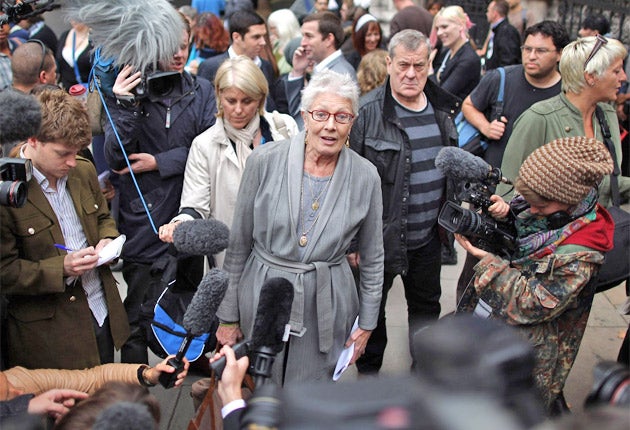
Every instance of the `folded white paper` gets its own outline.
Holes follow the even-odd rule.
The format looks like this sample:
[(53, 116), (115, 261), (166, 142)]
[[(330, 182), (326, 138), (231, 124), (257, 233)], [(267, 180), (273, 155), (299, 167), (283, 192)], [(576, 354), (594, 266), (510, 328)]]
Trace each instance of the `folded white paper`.
[[(344, 371), (348, 368), (350, 361), (354, 353), (354, 343), (348, 347), (344, 348), (337, 362), (335, 370), (333, 376), (333, 381), (337, 381), (341, 376)], [(351, 330), (351, 333), (354, 333), (358, 327), (358, 315)]]
[(100, 250), (97, 265), (98, 266), (108, 263), (120, 256), (123, 246), (126, 240), (126, 236), (122, 233), (120, 236), (113, 240)]

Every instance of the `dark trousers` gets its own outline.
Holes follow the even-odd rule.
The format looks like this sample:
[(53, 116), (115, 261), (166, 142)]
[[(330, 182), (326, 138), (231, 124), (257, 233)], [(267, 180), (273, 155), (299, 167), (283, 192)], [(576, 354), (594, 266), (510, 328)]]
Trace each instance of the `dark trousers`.
[(161, 278), (162, 273), (152, 274), (151, 269), (152, 265), (139, 263), (129, 262), (123, 259), (123, 266), (122, 273), (124, 279), (127, 284), (127, 296), (124, 301), (124, 305), (128, 318), (131, 332), (127, 341), (123, 346), (121, 350), (121, 362), (126, 363), (143, 363), (148, 364), (148, 355), (145, 330), (141, 323), (141, 306), (148, 297), (154, 297), (158, 294), (162, 287)]
[(106, 318), (102, 326), (99, 326), (95, 318), (92, 316), (93, 327), (96, 337), (97, 345), (99, 352), (100, 360), (101, 364), (112, 363), (114, 362), (114, 343), (111, 332), (109, 321), (109, 317)]
[[(414, 333), (428, 321), (437, 320), (441, 310), (440, 302), (441, 290), (440, 276), (441, 266), (441, 243), (436, 233), (431, 241), (422, 248), (408, 251), (408, 271), (402, 278), (407, 305), (409, 329), (409, 337), (410, 351), (412, 351), (411, 339)], [(377, 373), (381, 368), (385, 349), (387, 344), (387, 335), (385, 310), (388, 293), (397, 274), (385, 271), (383, 290), (377, 326), (373, 331), (367, 345), (365, 353), (357, 362), (357, 368), (360, 373)]]

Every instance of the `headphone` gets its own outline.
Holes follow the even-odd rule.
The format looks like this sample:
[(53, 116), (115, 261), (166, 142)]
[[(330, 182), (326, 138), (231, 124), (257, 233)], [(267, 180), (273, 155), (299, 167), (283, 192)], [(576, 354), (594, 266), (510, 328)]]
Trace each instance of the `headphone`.
[(592, 211), (595, 207), (598, 199), (594, 199), (590, 206), (582, 213), (577, 215), (572, 216), (567, 212), (563, 210), (554, 212), (546, 217), (548, 229), (552, 230), (556, 230), (577, 219), (587, 214)]

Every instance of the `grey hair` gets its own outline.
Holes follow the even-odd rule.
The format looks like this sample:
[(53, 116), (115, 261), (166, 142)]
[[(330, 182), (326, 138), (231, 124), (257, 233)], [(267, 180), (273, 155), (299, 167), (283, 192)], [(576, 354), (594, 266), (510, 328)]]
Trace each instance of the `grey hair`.
[(391, 60), (394, 58), (396, 48), (401, 45), (403, 46), (405, 50), (412, 51), (417, 51), (421, 45), (425, 45), (427, 48), (427, 57), (431, 51), (431, 44), (428, 37), (418, 30), (406, 29), (395, 34), (390, 40), (388, 47), (388, 54)]
[(607, 38), (608, 43), (604, 44), (584, 68), (584, 64), (594, 48), (597, 39), (594, 35), (588, 37), (580, 38), (570, 43), (563, 49), (559, 65), (559, 69), (562, 76), (562, 91), (579, 94), (587, 85), (584, 74), (589, 73), (599, 78), (617, 59), (624, 59), (627, 55), (627, 51), (623, 44), (615, 39)]
[(175, 54), (179, 51), (185, 26), (183, 18), (167, 0), (75, 0), (68, 9), (68, 15), (72, 20), (83, 23), (91, 29), (90, 37), (94, 47), (101, 47), (101, 55), (105, 58), (112, 58), (117, 66), (128, 64), (133, 65), (136, 70), (144, 71), (151, 66), (156, 70), (158, 63), (169, 63)]
[(320, 95), (325, 93), (338, 95), (351, 101), (352, 108), (352, 112), (355, 116), (358, 112), (359, 94), (359, 89), (357, 84), (348, 73), (341, 74), (329, 69), (324, 69), (313, 76), (306, 87), (302, 90), (301, 105), (301, 110), (306, 111), (310, 110), (316, 98)]

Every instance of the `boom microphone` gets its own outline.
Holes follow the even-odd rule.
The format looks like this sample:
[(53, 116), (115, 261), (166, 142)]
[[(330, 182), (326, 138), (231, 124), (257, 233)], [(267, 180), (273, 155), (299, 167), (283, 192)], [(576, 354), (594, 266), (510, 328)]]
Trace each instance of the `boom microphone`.
[(183, 358), (191, 343), (194, 338), (210, 331), (217, 310), (227, 290), (229, 279), (226, 273), (213, 267), (202, 279), (184, 315), (182, 324), (187, 333), (175, 357), (168, 360), (168, 364), (177, 370), (173, 373), (161, 373), (159, 377), (160, 382), (166, 389), (174, 386), (178, 375), (184, 368)]
[(40, 105), (38, 101), (34, 96), (7, 89), (0, 93), (0, 120), (0, 143), (5, 144), (15, 143), (23, 141), (38, 134), (40, 129), (42, 117)]
[(102, 58), (113, 59), (115, 66), (133, 65), (135, 69), (144, 72), (150, 68), (156, 69), (159, 62), (168, 64), (179, 50), (184, 30), (184, 23), (177, 11), (167, 0), (75, 0), (73, 6), (68, 9), (68, 16), (74, 20), (86, 24), (90, 29), (90, 39), (95, 47), (100, 47)]
[(204, 255), (211, 256), (220, 252), (227, 248), (229, 237), (229, 229), (224, 223), (215, 219), (195, 219), (197, 220), (184, 221), (177, 225), (173, 232), (173, 243), (178, 252), (185, 255)]
[[(276, 354), (281, 351), (284, 345), (286, 327), (289, 321), (294, 293), (293, 285), (286, 279), (277, 277), (267, 279), (261, 289), (257, 312), (252, 332), (251, 340), (235, 345), (234, 349), (237, 360), (249, 353), (250, 359), (249, 373), (253, 376), (256, 386), (260, 386), (271, 376), (272, 368)], [(225, 356), (210, 364), (216, 375), (220, 379), (225, 366)]]
[(445, 176), (453, 178), (460, 181), (483, 182), (489, 182), (495, 184), (502, 182), (506, 184), (513, 184), (510, 179), (503, 177), (499, 168), (493, 167), (482, 159), (460, 148), (454, 147), (444, 147), (439, 152), (435, 160), (435, 165)]

